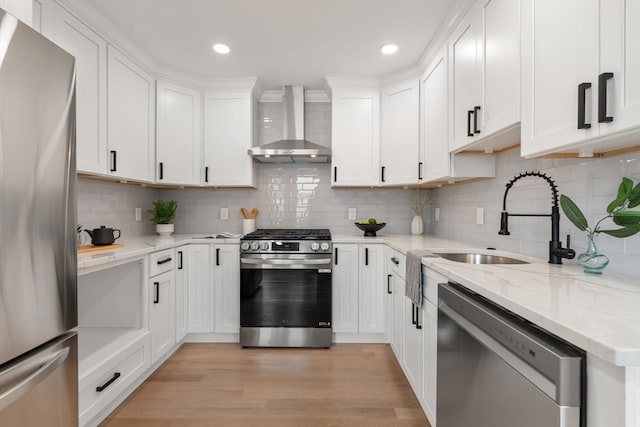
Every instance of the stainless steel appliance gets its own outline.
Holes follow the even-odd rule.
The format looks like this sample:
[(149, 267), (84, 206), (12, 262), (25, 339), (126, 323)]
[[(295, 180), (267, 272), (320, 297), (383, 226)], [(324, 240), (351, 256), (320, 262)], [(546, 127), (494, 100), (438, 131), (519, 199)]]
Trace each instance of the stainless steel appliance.
[(586, 425), (586, 403), (585, 353), (535, 326), (458, 285), (451, 283), (439, 285), (437, 369), (437, 394), (436, 415), (438, 427), (466, 427), (470, 426), (505, 427), (551, 427), (555, 426), (576, 427)]
[(6, 427), (45, 426), (68, 427), (78, 425), (77, 341), (75, 332), (71, 331), (77, 324), (76, 289), (76, 246), (75, 161), (74, 58), (8, 13), (0, 10), (0, 425)]
[(245, 347), (331, 347), (332, 285), (332, 252), (331, 235), (328, 229), (260, 229), (241, 238), (240, 266), (241, 270), (240, 317), (240, 344)]

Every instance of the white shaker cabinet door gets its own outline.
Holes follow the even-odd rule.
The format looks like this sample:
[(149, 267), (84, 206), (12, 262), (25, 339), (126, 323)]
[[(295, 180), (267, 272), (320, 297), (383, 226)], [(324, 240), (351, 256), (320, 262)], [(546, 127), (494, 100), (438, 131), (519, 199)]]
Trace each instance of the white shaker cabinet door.
[(380, 104), (378, 91), (364, 90), (356, 90), (350, 91), (342, 90), (333, 93), (332, 104), (332, 186), (375, 186), (379, 185), (380, 145)]
[(250, 90), (219, 90), (205, 93), (204, 108), (204, 173), (203, 182), (205, 186), (245, 186), (254, 187), (256, 183), (256, 176), (255, 163), (247, 152), (252, 146), (255, 133), (253, 129), (256, 103)]
[(175, 335), (176, 342), (182, 341), (188, 332), (189, 311), (188, 302), (187, 277), (187, 271), (186, 264), (188, 245), (186, 245), (176, 248), (176, 263), (175, 274), (176, 278), (175, 287)]
[(358, 291), (359, 271), (358, 244), (334, 244), (334, 265), (332, 271), (332, 331), (335, 333), (358, 333)]
[(46, 2), (43, 8), (43, 13), (46, 17), (42, 32), (74, 56), (76, 60), (76, 150), (77, 172), (105, 175), (107, 172), (107, 42), (87, 26), (54, 2)]
[(160, 183), (186, 185), (200, 185), (201, 163), (201, 97), (200, 92), (189, 88), (162, 81), (157, 81), (157, 104), (156, 181)]
[(598, 69), (598, 0), (523, 0), (521, 4), (522, 10), (522, 121), (521, 128), (522, 134), (521, 153), (524, 157), (552, 151), (556, 148), (596, 137), (598, 133), (596, 110), (597, 104), (597, 84), (594, 80)]
[(375, 244), (373, 245), (360, 245), (359, 300), (359, 332), (370, 333), (384, 333), (386, 316), (385, 308), (386, 282), (384, 279), (384, 245)]
[(151, 332), (151, 363), (153, 364), (172, 348), (175, 342), (175, 272), (172, 270), (149, 279), (150, 283), (149, 328)]
[(206, 244), (194, 244), (187, 246), (186, 257), (187, 279), (188, 305), (188, 330), (190, 333), (213, 332), (213, 294), (210, 261), (210, 245)]
[(240, 321), (240, 280), (239, 245), (228, 245), (215, 245), (212, 255), (212, 262), (214, 273), (214, 287), (215, 291), (214, 300), (214, 330), (218, 333), (239, 333)]
[(383, 185), (402, 185), (418, 183), (419, 169), (419, 124), (420, 118), (419, 107), (420, 101), (418, 80), (412, 80), (383, 89), (381, 95), (381, 165), (380, 180)]
[(403, 364), (404, 340), (404, 324), (405, 300), (407, 299), (405, 295), (405, 282), (397, 273), (393, 272), (388, 280), (390, 280), (390, 286), (392, 294), (391, 301), (393, 306), (392, 313), (393, 322), (390, 326), (390, 344), (399, 363)]
[(403, 365), (406, 376), (413, 389), (416, 396), (420, 396), (422, 391), (423, 375), (423, 340), (424, 314), (424, 309), (416, 307), (409, 298), (405, 297), (405, 305), (404, 324), (405, 336), (403, 358)]
[(600, 3), (600, 68), (598, 78), (598, 97), (602, 96), (603, 106), (599, 103), (597, 115), (601, 134), (608, 134), (634, 128), (640, 127), (640, 0), (607, 0)]
[(108, 46), (108, 129), (109, 173), (114, 176), (126, 179), (150, 182), (154, 181), (155, 149), (155, 81), (147, 72), (115, 48)]

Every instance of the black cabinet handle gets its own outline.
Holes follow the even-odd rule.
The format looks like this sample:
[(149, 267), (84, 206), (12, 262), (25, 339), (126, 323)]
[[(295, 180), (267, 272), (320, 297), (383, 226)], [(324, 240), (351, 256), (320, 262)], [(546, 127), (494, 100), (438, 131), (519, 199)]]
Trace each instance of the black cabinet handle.
[(418, 165), (418, 179), (421, 180), (423, 179), (422, 174), (423, 162), (419, 162)]
[(479, 134), (480, 132), (480, 130), (478, 128), (478, 114), (481, 109), (481, 107), (479, 106), (475, 106), (473, 111), (474, 115), (474, 134)]
[(121, 376), (121, 373), (119, 372), (115, 372), (112, 378), (110, 379), (104, 384), (95, 388), (97, 392), (101, 392), (103, 391), (107, 388), (116, 380)]
[(390, 286), (390, 282), (392, 275), (390, 274), (388, 274), (387, 281), (387, 292), (388, 294), (392, 294), (392, 292)]
[(117, 154), (115, 150), (111, 150), (110, 152), (112, 160), (112, 166), (110, 170), (111, 172), (115, 172), (117, 169)]
[(365, 248), (365, 265), (368, 266), (369, 264), (369, 249), (367, 248)]
[(391, 260), (396, 266), (399, 265), (399, 260), (395, 257), (391, 257)]
[(382, 166), (381, 169), (381, 182), (385, 182), (385, 166)]
[(415, 305), (416, 304), (412, 303), (412, 324), (415, 325), (417, 324), (416, 316)]
[(598, 91), (598, 123), (607, 123), (613, 121), (613, 116), (607, 116), (607, 81), (613, 78), (614, 74), (610, 72), (606, 72), (599, 75)]
[(336, 246), (334, 249), (334, 261), (335, 265), (338, 265), (338, 249)]
[(205, 183), (208, 183), (209, 181), (208, 174), (209, 176), (209, 168), (207, 165), (205, 168)]
[(591, 128), (591, 124), (586, 123), (586, 90), (591, 88), (591, 83), (586, 82), (578, 85), (578, 129), (587, 129)]
[(220, 248), (216, 248), (216, 266), (220, 266)]
[(474, 112), (472, 111), (474, 110), (468, 110), (467, 115), (467, 136), (470, 137), (474, 136), (474, 133), (472, 132), (471, 125), (471, 118)]
[(163, 178), (163, 162), (159, 162), (159, 179), (162, 180)]
[(178, 270), (182, 270), (183, 268), (183, 252), (178, 250), (179, 262)]
[(337, 182), (337, 166), (335, 166), (334, 169), (334, 183)]
[(160, 294), (159, 289), (159, 282), (154, 282), (154, 299), (153, 303), (156, 304), (160, 303), (159, 302), (159, 298)]
[(419, 321), (419, 308), (416, 304), (415, 308), (416, 316), (416, 329), (422, 329), (422, 326)]
[(168, 257), (157, 261), (157, 265), (160, 265), (165, 264), (172, 261), (172, 258), (170, 257)]

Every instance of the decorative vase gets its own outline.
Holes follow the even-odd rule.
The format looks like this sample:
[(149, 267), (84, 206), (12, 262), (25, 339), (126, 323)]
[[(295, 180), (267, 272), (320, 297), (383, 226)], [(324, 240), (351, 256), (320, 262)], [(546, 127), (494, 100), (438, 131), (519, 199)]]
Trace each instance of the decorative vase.
[(588, 243), (587, 251), (578, 255), (577, 259), (586, 274), (601, 275), (604, 268), (608, 265), (609, 261), (608, 257), (605, 255), (600, 253), (597, 246), (597, 233), (587, 233)]
[(411, 223), (411, 234), (414, 235), (419, 235), (423, 234), (424, 229), (424, 225), (422, 217), (419, 215), (415, 215), (412, 220)]
[(163, 236), (167, 236), (171, 235), (174, 231), (174, 224), (157, 224), (156, 227), (156, 231), (159, 235)]

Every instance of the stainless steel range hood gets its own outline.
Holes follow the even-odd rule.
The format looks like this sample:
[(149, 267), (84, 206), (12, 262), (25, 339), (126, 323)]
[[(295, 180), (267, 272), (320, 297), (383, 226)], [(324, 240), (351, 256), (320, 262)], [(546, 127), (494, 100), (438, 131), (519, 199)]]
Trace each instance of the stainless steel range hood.
[(302, 86), (284, 86), (283, 91), (284, 115), (283, 120), (283, 139), (249, 149), (248, 153), (257, 161), (263, 163), (326, 163), (330, 161), (331, 152), (329, 148), (304, 140), (304, 90)]

